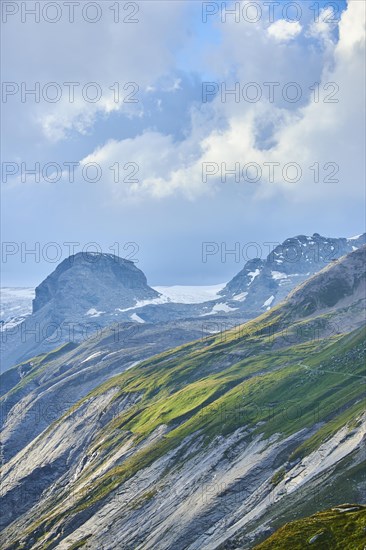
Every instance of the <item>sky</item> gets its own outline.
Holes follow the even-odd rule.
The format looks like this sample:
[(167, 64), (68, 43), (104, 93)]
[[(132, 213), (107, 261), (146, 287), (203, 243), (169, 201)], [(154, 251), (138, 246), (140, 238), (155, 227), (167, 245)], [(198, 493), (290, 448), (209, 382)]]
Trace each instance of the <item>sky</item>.
[(365, 3), (357, 0), (329, 2), (251, 2), (147, 1), (125, 2), (104, 0), (100, 2), (2, 2), (2, 222), (2, 286), (36, 286), (69, 254), (84, 251), (112, 252), (136, 262), (152, 285), (214, 284), (228, 281), (252, 256), (266, 257), (270, 246), (294, 235), (319, 233), (330, 237), (351, 236), (365, 231), (364, 37)]

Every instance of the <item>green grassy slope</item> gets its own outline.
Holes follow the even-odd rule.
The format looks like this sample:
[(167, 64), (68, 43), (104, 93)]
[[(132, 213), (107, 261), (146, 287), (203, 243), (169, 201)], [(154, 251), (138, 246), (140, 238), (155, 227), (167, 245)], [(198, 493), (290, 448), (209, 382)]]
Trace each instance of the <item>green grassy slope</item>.
[(304, 550), (308, 548), (312, 550), (363, 550), (366, 544), (366, 506), (356, 505), (341, 505), (339, 507), (324, 511), (303, 519), (286, 524), (277, 531), (268, 539), (254, 548), (256, 550)]

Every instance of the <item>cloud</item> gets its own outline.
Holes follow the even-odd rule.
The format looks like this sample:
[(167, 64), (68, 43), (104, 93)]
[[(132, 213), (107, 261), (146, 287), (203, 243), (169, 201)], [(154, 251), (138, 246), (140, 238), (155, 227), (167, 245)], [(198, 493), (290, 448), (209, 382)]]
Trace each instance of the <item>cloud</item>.
[[(175, 51), (187, 38), (186, 28), (181, 24), (188, 7), (184, 1), (179, 0), (172, 5), (164, 1), (144, 2), (140, 4), (136, 23), (127, 23), (123, 21), (134, 3), (124, 6), (118, 23), (113, 22), (114, 13), (107, 3), (95, 3), (102, 11), (101, 19), (93, 25), (81, 18), (81, 5), (75, 8), (75, 20), (72, 24), (66, 17), (67, 11), (66, 4), (59, 5), (63, 17), (53, 25), (41, 18), (39, 23), (34, 22), (34, 16), (29, 16), (26, 23), (21, 22), (20, 13), (10, 17), (3, 27), (3, 55), (6, 62), (3, 67), (3, 81), (13, 82), (20, 87), (22, 82), (27, 89), (40, 88), (40, 100), (35, 102), (29, 94), (26, 101), (22, 101), (20, 95), (10, 96), (4, 106), (5, 116), (19, 120), (23, 129), (27, 128), (33, 139), (56, 142), (68, 138), (72, 132), (84, 135), (90, 131), (98, 116), (107, 116), (114, 112), (121, 112), (133, 116), (141, 116), (141, 91), (152, 88), (157, 79), (171, 70), (175, 63)], [(53, 102), (44, 98), (45, 86), (52, 82), (56, 84), (61, 92), (60, 100)], [(132, 89), (123, 89), (126, 83), (135, 83), (139, 104), (129, 103), (126, 99)], [(100, 98), (94, 102), (95, 90), (84, 88), (94, 82), (101, 93)], [(74, 94), (70, 93), (70, 87), (64, 84), (75, 83)], [(179, 88), (179, 82), (173, 83), (174, 90)]]
[[(259, 183), (251, 187), (257, 200), (280, 196), (291, 203), (308, 203), (315, 200), (332, 203), (345, 197), (363, 198), (363, 176), (362, 151), (364, 146), (362, 117), (364, 96), (363, 92), (364, 50), (362, 16), (364, 10), (363, 3), (351, 0), (339, 24), (340, 39), (325, 54), (319, 86), (316, 92), (304, 87), (306, 94), (306, 103), (298, 107), (288, 104), (284, 106), (266, 101), (255, 103), (229, 101), (223, 102), (220, 93), (211, 103), (192, 110), (192, 130), (185, 140), (176, 143), (170, 137), (148, 132), (136, 139), (108, 143), (97, 150), (90, 158), (107, 158), (110, 163), (117, 158), (130, 158), (139, 163), (141, 178), (139, 182), (119, 190), (120, 195), (161, 198), (182, 194), (190, 199), (214, 192), (220, 187), (222, 170), (206, 181), (202, 178), (204, 163), (215, 163), (220, 169), (223, 162), (229, 170), (239, 163), (241, 168), (248, 163), (257, 163), (262, 171)], [(267, 140), (268, 146), (259, 146), (258, 134), (263, 126), (263, 121), (271, 122), (272, 134)], [(286, 50), (276, 50), (273, 65), (281, 67), (289, 54)], [(257, 30), (259, 49), (267, 47), (265, 27)], [(300, 182), (288, 181), (296, 179), (293, 166), (283, 172), (288, 163), (295, 163), (300, 166), (301, 176)], [(244, 51), (239, 43), (232, 54), (234, 60), (238, 59), (238, 51)], [(242, 66), (237, 67), (239, 75), (245, 70), (246, 56), (242, 56)], [(272, 173), (265, 163), (276, 163), (280, 166)], [(265, 67), (262, 75), (258, 73), (258, 82), (265, 78)], [(224, 31), (228, 34), (232, 32), (229, 24)], [(289, 72), (284, 72), (283, 79), (289, 78)]]
[(286, 42), (294, 39), (302, 32), (302, 27), (298, 21), (292, 22), (281, 19), (276, 21), (268, 27), (267, 33), (276, 40), (280, 42)]
[[(138, 26), (115, 26), (102, 21), (99, 25), (5, 25), (4, 56), (10, 60), (3, 79), (46, 82), (59, 81), (99, 82), (105, 91), (115, 82), (138, 82), (144, 99), (137, 104), (114, 104), (107, 92), (97, 105), (79, 101), (54, 104), (13, 101), (3, 105), (3, 123), (7, 130), (7, 160), (28, 161), (30, 168), (37, 162), (81, 161), (82, 166), (76, 172), (75, 182), (34, 183), (31, 175), (24, 184), (3, 185), (5, 240), (27, 242), (61, 241), (101, 242), (106, 250), (113, 242), (138, 242), (147, 274), (156, 273), (156, 281), (177, 282), (185, 273), (191, 282), (202, 278), (201, 241), (225, 242), (230, 250), (237, 241), (282, 239), (301, 232), (345, 235), (359, 233), (364, 195), (364, 136), (363, 127), (364, 99), (364, 2), (350, 2), (338, 25), (311, 25), (313, 10), (303, 9), (302, 32), (284, 43), (268, 33), (269, 21), (235, 23), (233, 16), (221, 25), (219, 14), (211, 25), (202, 24), (199, 2), (155, 2), (140, 2), (142, 23)], [(232, 175), (222, 182), (219, 171), (224, 161), (229, 169), (255, 162), (263, 168), (262, 179), (256, 183), (236, 182)], [(303, 179), (296, 183), (285, 182), (280, 169), (272, 182), (263, 166), (270, 161), (282, 165), (293, 161), (302, 165)], [(219, 262), (207, 268), (213, 283), (237, 272), (237, 264), (228, 267)], [(83, 180), (82, 168), (89, 162), (98, 162), (104, 173), (100, 181), (91, 184)], [(201, 101), (201, 80), (215, 80), (219, 92), (206, 104)], [(242, 98), (247, 83), (256, 83), (263, 96), (256, 104)], [(296, 82), (303, 92), (300, 101), (292, 103), (284, 98), (287, 83)], [(338, 183), (324, 183), (324, 178), (332, 173), (333, 167), (323, 168), (329, 161), (339, 163)], [(11, 285), (21, 273), (30, 273), (32, 265), (18, 262)], [(218, 167), (217, 173), (203, 180), (203, 163)], [(266, 82), (277, 82), (273, 102), (268, 101)], [(238, 84), (240, 99), (224, 94)], [(321, 181), (314, 184), (314, 163), (318, 162)], [(117, 162), (119, 167), (119, 180), (115, 179)], [(49, 272), (47, 265), (40, 278)]]
[(319, 39), (320, 38), (326, 41), (331, 40), (333, 43), (332, 37), (332, 33), (333, 29), (337, 26), (337, 22), (335, 16), (334, 9), (330, 6), (321, 10), (317, 21), (312, 21), (309, 26), (308, 35)]

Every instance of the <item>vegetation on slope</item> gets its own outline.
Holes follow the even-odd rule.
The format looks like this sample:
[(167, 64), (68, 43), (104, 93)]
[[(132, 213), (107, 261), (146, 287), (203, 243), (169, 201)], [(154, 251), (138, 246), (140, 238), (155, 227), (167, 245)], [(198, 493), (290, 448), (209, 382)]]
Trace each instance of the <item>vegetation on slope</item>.
[(345, 504), (287, 524), (282, 527), (264, 542), (255, 547), (255, 550), (303, 550), (308, 548), (312, 550), (363, 550), (366, 544), (366, 506), (350, 504)]

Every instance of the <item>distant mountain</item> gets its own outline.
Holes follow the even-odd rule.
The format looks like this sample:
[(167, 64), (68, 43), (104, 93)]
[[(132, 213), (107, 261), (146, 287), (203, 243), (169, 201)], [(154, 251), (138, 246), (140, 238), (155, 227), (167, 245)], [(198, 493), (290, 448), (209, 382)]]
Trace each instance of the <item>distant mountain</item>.
[(63, 319), (70, 316), (70, 313), (97, 317), (104, 313), (114, 311), (116, 307), (125, 308), (135, 305), (136, 301), (156, 298), (160, 295), (148, 285), (144, 273), (136, 267), (134, 263), (111, 254), (89, 253), (79, 253), (66, 259), (36, 288), (33, 303), (33, 314), (41, 310), (49, 312), (52, 318)]
[[(8, 370), (2, 377), (4, 463), (2, 471), (2, 546), (4, 550), (54, 548), (109, 548), (179, 550), (253, 548), (286, 523), (347, 502), (364, 502), (365, 496), (364, 474), (365, 412), (364, 394), (366, 338), (365, 329), (365, 246), (330, 264), (294, 290), (286, 300), (243, 325), (191, 342), (125, 367), (120, 343), (115, 343), (110, 329), (91, 343), (60, 349)], [(150, 326), (142, 325), (144, 337), (137, 342), (129, 341), (128, 359), (134, 361), (142, 342), (153, 344), (159, 336)], [(359, 529), (350, 516), (340, 516), (336, 530), (350, 528), (350, 536), (359, 535)], [(289, 549), (304, 541), (304, 521), (293, 546), (291, 529), (284, 533)], [(339, 539), (325, 532), (324, 547)], [(320, 547), (321, 540), (305, 543)], [(95, 387), (95, 376), (102, 382)], [(311, 531), (310, 538), (321, 533)]]
[(3, 330), (1, 346), (3, 370), (16, 363), (39, 353), (49, 351), (66, 342), (80, 342), (94, 333), (120, 320), (132, 320), (126, 312), (140, 302), (157, 300), (160, 294), (148, 286), (144, 273), (131, 262), (111, 254), (87, 253), (79, 253), (66, 259), (36, 288), (33, 303), (32, 314), (24, 318), (20, 324), (15, 323), (7, 329)]
[(366, 233), (352, 238), (326, 238), (314, 232), (313, 236), (300, 235), (286, 240), (280, 245), (276, 246), (264, 260), (257, 258), (248, 261), (243, 268), (226, 286), (220, 293), (224, 299), (235, 302), (248, 312), (252, 311), (258, 314), (272, 307), (281, 301), (291, 290), (330, 263), (335, 260), (357, 249), (366, 244)]

